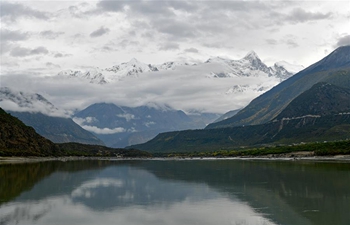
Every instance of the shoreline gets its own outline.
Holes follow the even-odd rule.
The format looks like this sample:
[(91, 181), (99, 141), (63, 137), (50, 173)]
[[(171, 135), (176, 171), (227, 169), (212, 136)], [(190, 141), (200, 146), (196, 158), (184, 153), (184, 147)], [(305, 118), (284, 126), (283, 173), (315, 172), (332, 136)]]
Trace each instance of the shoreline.
[(147, 158), (137, 157), (133, 158), (129, 157), (124, 158), (118, 157), (87, 157), (73, 156), (51, 157), (19, 157), (15, 156), (11, 157), (0, 157), (0, 164), (25, 163), (41, 162), (52, 161), (60, 161), (64, 162), (69, 161), (92, 160), (108, 160), (112, 161), (135, 160), (170, 160), (168, 161), (177, 160), (249, 160), (284, 161), (308, 161), (343, 162), (350, 162), (350, 155), (321, 156), (301, 155), (296, 155), (294, 154), (290, 155), (280, 154), (282, 155), (274, 154), (275, 155), (253, 156), (225, 157), (180, 157), (151, 157)]

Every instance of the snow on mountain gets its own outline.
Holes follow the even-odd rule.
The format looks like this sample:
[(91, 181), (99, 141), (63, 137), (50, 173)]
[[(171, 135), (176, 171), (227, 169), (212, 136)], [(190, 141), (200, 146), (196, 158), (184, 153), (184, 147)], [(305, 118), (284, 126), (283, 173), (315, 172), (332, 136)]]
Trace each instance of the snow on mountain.
[(127, 76), (137, 76), (142, 73), (145, 73), (154, 71), (158, 71), (158, 68), (153, 66), (150, 64), (145, 64), (141, 62), (134, 58), (128, 62), (122, 63), (109, 68), (106, 68), (105, 71), (112, 72), (111, 77), (113, 79), (118, 79)]
[(104, 71), (98, 68), (94, 68), (84, 72), (81, 71), (65, 70), (58, 73), (58, 76), (64, 76), (70, 78), (78, 78), (84, 80), (89, 80), (90, 83), (103, 84), (107, 83), (106, 77), (101, 73)]
[(217, 57), (208, 59), (205, 63), (212, 64), (218, 64), (222, 65), (221, 70), (211, 71), (209, 77), (217, 78), (230, 77), (276, 77), (281, 79), (281, 81), (286, 79), (290, 77), (302, 69), (302, 67), (293, 65), (285, 62), (276, 63), (273, 67), (269, 67), (265, 65), (254, 51), (251, 51), (243, 58), (239, 60), (234, 60)]
[(297, 65), (291, 64), (287, 62), (283, 61), (282, 61), (275, 63), (274, 67), (282, 67), (286, 70), (291, 73), (295, 73), (294, 74), (304, 69), (305, 69), (305, 67), (301, 65)]
[(19, 91), (14, 90), (7, 87), (0, 87), (0, 107), (6, 110), (18, 112), (42, 113), (42, 114), (54, 117), (62, 117), (66, 118), (69, 117), (69, 113), (67, 111), (57, 108), (51, 103), (39, 94)]
[[(212, 78), (239, 77), (277, 77), (282, 81), (304, 68), (301, 66), (293, 65), (283, 61), (276, 63), (272, 68), (265, 65), (254, 51), (250, 51), (246, 56), (239, 60), (235, 60), (218, 57), (214, 57), (210, 58), (205, 62), (201, 64), (197, 64), (198, 72), (202, 73), (201, 67), (206, 68), (206, 76)], [(134, 58), (129, 61), (105, 69), (93, 68), (86, 71), (79, 71), (69, 70), (63, 71), (58, 74), (60, 76), (65, 76), (71, 78), (78, 78), (82, 80), (87, 80), (91, 83), (104, 84), (116, 81), (120, 81), (126, 77), (137, 77), (141, 74), (146, 73), (182, 69), (187, 67), (191, 70), (191, 66), (196, 65), (186, 62), (168, 62), (158, 65), (145, 64)]]
[(186, 62), (165, 62), (165, 63), (158, 65), (155, 67), (159, 70), (157, 71), (168, 70), (174, 70), (179, 67), (182, 66), (189, 66), (194, 65)]

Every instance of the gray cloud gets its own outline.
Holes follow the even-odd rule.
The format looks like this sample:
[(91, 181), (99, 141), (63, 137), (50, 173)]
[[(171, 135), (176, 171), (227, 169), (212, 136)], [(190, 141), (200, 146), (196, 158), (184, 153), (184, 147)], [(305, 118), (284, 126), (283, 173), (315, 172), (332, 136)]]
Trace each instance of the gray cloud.
[(336, 48), (342, 46), (346, 46), (350, 45), (350, 35), (345, 35), (347, 36), (344, 36), (338, 39), (336, 45), (334, 47)]
[(171, 50), (178, 50), (179, 48), (179, 44), (175, 43), (166, 43), (162, 45), (161, 45), (159, 49), (160, 50), (166, 51)]
[(290, 39), (288, 40), (285, 41), (285, 43), (291, 48), (295, 48), (300, 46), (294, 41), (295, 40)]
[(124, 7), (128, 4), (124, 1), (112, 1), (104, 0), (106, 1), (101, 1), (97, 3), (98, 8), (99, 8), (104, 11), (119, 12), (124, 10)]
[(328, 13), (324, 14), (319, 12), (312, 13), (314, 12), (308, 12), (301, 8), (296, 8), (292, 10), (292, 12), (286, 18), (287, 21), (292, 21), (290, 22), (297, 23), (317, 20), (321, 20), (329, 18), (332, 16), (332, 13)]
[(185, 49), (184, 52), (195, 53), (199, 53), (199, 50), (195, 48), (187, 48), (189, 49)]
[(108, 33), (110, 30), (108, 28), (104, 28), (103, 26), (98, 29), (94, 31), (90, 34), (90, 37), (95, 38), (95, 37), (99, 37), (103, 35)]
[(35, 55), (45, 55), (49, 53), (49, 52), (45, 47), (41, 46), (38, 47), (33, 49), (27, 48), (25, 48), (17, 46), (11, 50), (10, 55), (14, 57), (23, 57)]
[(271, 45), (275, 45), (279, 42), (277, 40), (273, 39), (267, 39), (265, 40), (267, 44)]
[(51, 62), (48, 62), (44, 65), (46, 65), (46, 67), (50, 68), (54, 68), (58, 69), (62, 67), (61, 66), (57, 64), (55, 64)]
[(1, 41), (20, 41), (25, 40), (29, 38), (29, 34), (28, 33), (24, 33), (20, 31), (16, 30), (14, 31), (6, 29), (1, 29)]
[(55, 39), (61, 35), (65, 33), (63, 32), (55, 32), (50, 30), (46, 30), (41, 32), (40, 31), (40, 35), (45, 38), (50, 39)]
[(71, 54), (67, 54), (59, 53), (55, 53), (54, 56), (56, 58), (69, 57), (73, 55)]
[(0, 17), (6, 21), (16, 21), (18, 18), (23, 17), (41, 19), (48, 19), (48, 17), (47, 13), (29, 8), (29, 7), (21, 5), (21, 4), (6, 2), (1, 2), (1, 10)]

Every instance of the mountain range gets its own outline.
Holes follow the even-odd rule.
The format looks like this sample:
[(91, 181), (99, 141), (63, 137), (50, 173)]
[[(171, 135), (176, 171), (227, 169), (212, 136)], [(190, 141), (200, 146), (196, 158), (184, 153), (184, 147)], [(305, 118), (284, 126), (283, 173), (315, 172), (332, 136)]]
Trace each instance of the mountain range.
[(198, 114), (193, 113), (188, 115), (184, 112), (180, 110), (176, 110), (168, 106), (151, 103), (145, 106), (133, 107), (120, 106), (110, 103), (96, 103), (75, 114), (73, 120), (87, 130), (94, 133), (98, 137), (108, 146), (119, 147), (123, 147), (134, 144), (142, 143), (151, 139), (161, 132), (177, 130), (196, 129), (204, 128), (208, 123), (212, 122), (219, 117), (219, 115), (210, 113)]
[(275, 63), (273, 67), (269, 67), (263, 63), (257, 54), (253, 50), (240, 60), (235, 60), (218, 57), (213, 57), (202, 63), (196, 63), (196, 64), (185, 62), (168, 62), (158, 65), (145, 64), (134, 58), (127, 62), (115, 65), (111, 67), (102, 69), (97, 67), (85, 71), (75, 70), (65, 70), (58, 73), (57, 76), (60, 77), (74, 78), (84, 80), (90, 83), (103, 84), (119, 81), (126, 77), (137, 77), (143, 73), (158, 72), (169, 70), (175, 70), (179, 68), (197, 67), (194, 69), (205, 73), (207, 77), (219, 78), (230, 77), (257, 77), (259, 76), (276, 77), (283, 80), (288, 78), (297, 72), (303, 69), (303, 67), (298, 65), (293, 65), (283, 61)]
[(203, 130), (162, 133), (147, 143), (133, 146), (140, 149), (157, 152), (190, 151), (210, 151), (222, 149), (238, 148), (246, 146), (273, 144), (289, 144), (312, 141), (330, 141), (350, 138), (350, 57), (350, 46), (345, 46), (337, 49), (323, 59), (281, 83), (252, 101), (249, 105), (231, 117), (209, 125)]

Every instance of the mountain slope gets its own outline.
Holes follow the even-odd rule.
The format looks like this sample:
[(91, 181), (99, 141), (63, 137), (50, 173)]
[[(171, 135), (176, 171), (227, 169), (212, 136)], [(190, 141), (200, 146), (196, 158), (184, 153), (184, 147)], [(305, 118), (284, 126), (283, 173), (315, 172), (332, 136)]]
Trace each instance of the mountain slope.
[(18, 91), (16, 91), (6, 87), (0, 87), (0, 105), (8, 112), (17, 117), (27, 125), (33, 127), (36, 131), (36, 132), (52, 141), (57, 143), (68, 142), (76, 142), (90, 144), (104, 145), (104, 143), (92, 134), (82, 128), (67, 117), (68, 113), (63, 110), (58, 109), (51, 103), (41, 95), (34, 93), (29, 93)]
[(33, 127), (37, 133), (50, 140), (55, 143), (60, 143), (75, 142), (84, 144), (103, 145), (105, 144), (99, 139), (91, 133), (82, 128), (71, 119), (69, 118), (53, 117), (47, 116), (41, 113), (37, 113), (19, 112), (8, 111), (12, 115), (16, 117), (22, 121), (28, 126)]
[(238, 126), (260, 124), (265, 123), (276, 117), (291, 101), (303, 92), (309, 89), (315, 84), (319, 82), (326, 82), (343, 87), (350, 87), (350, 46), (344, 46), (337, 49), (323, 59), (279, 84), (255, 99), (246, 107), (234, 116), (226, 120), (211, 124), (206, 129)]
[(154, 104), (150, 104), (147, 106), (132, 107), (118, 106), (114, 104), (102, 103), (96, 103), (75, 114), (74, 120), (84, 128), (92, 132), (102, 140), (109, 146), (118, 147), (124, 147), (132, 144), (136, 144), (145, 142), (156, 136), (158, 133), (175, 130), (180, 130), (196, 128), (205, 128), (207, 119), (210, 115), (205, 114), (202, 120), (200, 115), (194, 116), (189, 116), (180, 110), (175, 110), (167, 106), (162, 106)]
[(37, 134), (33, 128), (27, 126), (22, 122), (16, 118), (7, 113), (0, 107), (0, 149), (1, 155), (7, 155), (7, 153), (12, 152), (11, 155), (15, 155), (19, 156), (29, 154), (39, 155), (44, 154), (54, 154), (55, 149), (55, 145), (50, 141), (44, 138)]
[(343, 88), (332, 84), (321, 82), (316, 84), (311, 88), (301, 94), (293, 100), (291, 102), (275, 119), (280, 120), (284, 118), (299, 117), (309, 115), (321, 116), (338, 114), (341, 113), (350, 113), (350, 88)]
[(209, 151), (224, 149), (230, 149), (248, 146), (259, 146), (269, 144), (290, 144), (303, 142), (307, 142), (343, 140), (350, 138), (350, 89), (343, 88), (327, 83), (319, 83), (297, 97), (272, 121), (264, 124), (234, 127), (188, 131), (164, 133), (159, 135), (152, 140), (142, 145), (132, 146), (145, 151), (164, 152)]

